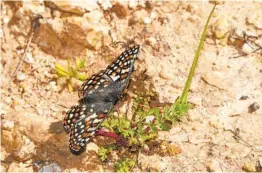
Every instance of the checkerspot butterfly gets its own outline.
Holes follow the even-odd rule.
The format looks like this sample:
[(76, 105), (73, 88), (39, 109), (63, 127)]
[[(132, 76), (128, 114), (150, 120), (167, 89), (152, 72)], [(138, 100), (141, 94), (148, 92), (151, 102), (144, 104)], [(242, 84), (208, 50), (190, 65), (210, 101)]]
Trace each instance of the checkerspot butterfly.
[(118, 57), (105, 69), (93, 75), (82, 84), (81, 88), (78, 93), (80, 99), (78, 105), (72, 107), (66, 114), (64, 121), (64, 127), (69, 135), (69, 146), (70, 150), (73, 154), (78, 155), (85, 151), (86, 144), (90, 141), (105, 119), (109, 114), (117, 103), (128, 85), (130, 80), (130, 76), (134, 69), (134, 63), (138, 55), (139, 51), (139, 46), (135, 46), (125, 51)]

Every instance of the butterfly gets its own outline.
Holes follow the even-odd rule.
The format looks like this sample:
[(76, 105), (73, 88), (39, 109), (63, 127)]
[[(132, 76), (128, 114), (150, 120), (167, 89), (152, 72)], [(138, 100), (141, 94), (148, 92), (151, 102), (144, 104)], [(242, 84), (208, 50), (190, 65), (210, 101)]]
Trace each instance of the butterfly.
[(137, 45), (122, 52), (106, 69), (102, 70), (97, 73), (93, 75), (83, 83), (78, 93), (79, 97), (78, 105), (71, 107), (69, 111), (66, 114), (64, 120), (64, 127), (66, 131), (69, 135), (69, 146), (70, 150), (74, 155), (78, 155), (84, 152), (87, 144), (94, 136), (96, 132), (99, 128), (103, 122), (110, 113), (121, 97), (124, 91), (127, 87), (130, 81), (131, 74), (134, 70), (134, 64), (136, 59), (137, 59), (140, 47)]

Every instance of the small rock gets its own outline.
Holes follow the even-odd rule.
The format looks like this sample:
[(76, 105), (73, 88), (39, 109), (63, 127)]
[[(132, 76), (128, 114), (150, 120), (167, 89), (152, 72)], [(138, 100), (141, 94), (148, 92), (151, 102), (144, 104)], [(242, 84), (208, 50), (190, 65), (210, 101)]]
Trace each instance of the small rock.
[(247, 43), (244, 43), (242, 47), (242, 49), (243, 53), (247, 53), (246, 54), (250, 53), (254, 51), (251, 46)]
[(242, 170), (248, 172), (255, 172), (256, 170), (255, 165), (252, 163), (250, 162), (245, 163), (242, 167)]
[(44, 109), (40, 108), (37, 108), (37, 114), (41, 116), (43, 116), (44, 112)]
[(143, 149), (145, 152), (149, 152), (150, 150), (149, 146), (145, 144), (143, 148)]
[(201, 106), (202, 105), (202, 101), (204, 99), (200, 96), (189, 96), (189, 102), (197, 106)]
[(1, 123), (2, 129), (7, 130), (12, 130), (14, 127), (14, 122), (9, 120), (2, 120)]
[(151, 20), (152, 19), (156, 19), (157, 17), (157, 13), (156, 12), (152, 12), (150, 15)]
[(19, 151), (15, 152), (14, 155), (16, 157), (20, 160), (22, 161), (27, 160), (31, 158), (35, 152), (35, 148), (36, 148), (35, 144), (31, 141), (27, 137), (23, 136), (25, 138), (24, 143), (22, 147)]
[(168, 67), (163, 67), (160, 72), (159, 74), (159, 78), (160, 77), (163, 79), (169, 80), (173, 79), (173, 77), (170, 70), (168, 70)]
[(30, 64), (34, 63), (34, 59), (31, 52), (27, 52), (25, 56), (25, 63), (26, 61), (29, 65)]
[(249, 24), (253, 24), (256, 28), (261, 29), (262, 29), (262, 19), (261, 15), (259, 15), (255, 13), (254, 12), (252, 16), (251, 14), (248, 18), (247, 16), (247, 21)]
[[(45, 27), (43, 27), (42, 31), (43, 30), (48, 30), (52, 29), (55, 33), (53, 34), (59, 34), (59, 35), (61, 34), (63, 30), (64, 24), (63, 20), (60, 18), (55, 18), (53, 19), (48, 19), (47, 22), (47, 26)], [(50, 34), (50, 30), (49, 33), (47, 34)], [(42, 25), (44, 26), (44, 24)]]
[(74, 13), (81, 15), (87, 10), (88, 11), (92, 11), (99, 8), (99, 7), (96, 1), (76, 0), (78, 1), (53, 1), (54, 4), (60, 9), (67, 12)]
[(2, 141), (1, 141), (2, 146), (4, 146), (7, 152), (11, 152), (13, 153), (15, 151), (19, 151), (22, 147), (24, 143), (24, 139), (22, 135), (18, 132), (14, 131), (11, 132), (6, 130), (2, 130), (1, 137), (2, 135)]
[(45, 89), (49, 91), (57, 91), (57, 86), (55, 81), (51, 81), (46, 87)]
[(61, 168), (60, 167), (57, 163), (51, 163), (51, 164), (43, 166), (38, 172), (62, 172)]
[(59, 110), (57, 106), (51, 106), (50, 109), (54, 112), (58, 112)]
[(155, 38), (156, 37), (149, 37), (146, 41), (150, 46), (152, 46), (153, 49), (157, 44), (157, 42)]
[(193, 14), (197, 12), (198, 10), (199, 12), (199, 8), (198, 4), (192, 3), (193, 4), (189, 4), (186, 10), (189, 12), (191, 12)]
[(55, 18), (60, 18), (62, 14), (62, 12), (58, 10), (54, 10), (52, 14), (54, 17)]
[(12, 103), (12, 98), (11, 97), (7, 97), (5, 100), (5, 103), (9, 105), (10, 104)]
[(91, 142), (87, 145), (86, 152), (91, 151), (96, 151), (94, 152), (98, 153), (99, 147), (93, 142)]
[(207, 166), (207, 171), (210, 172), (222, 172), (222, 170), (221, 170), (219, 162), (216, 160), (212, 160)]
[(202, 117), (198, 110), (196, 109), (189, 109), (188, 113), (188, 117), (187, 117), (189, 121), (193, 122), (196, 121), (200, 121)]
[(260, 105), (256, 102), (252, 103), (248, 108), (248, 112), (251, 113), (255, 112), (256, 111), (260, 108)]
[(3, 31), (0, 27), (0, 38), (4, 37), (3, 36)]
[(17, 71), (17, 79), (20, 81), (22, 81), (26, 79), (26, 75), (23, 73), (19, 71), (18, 73)]
[(3, 18), (3, 22), (6, 24), (9, 22), (10, 18), (6, 16)]
[(122, 19), (126, 18), (127, 14), (127, 9), (122, 4), (118, 3), (117, 2), (114, 6), (113, 4), (112, 10), (113, 14), (114, 12), (118, 18)]
[(138, 1), (136, 0), (129, 0), (129, 3), (128, 4), (129, 8), (133, 9), (134, 8), (138, 5)]
[(241, 95), (240, 100), (247, 100), (248, 98), (248, 96), (242, 96)]
[(222, 124), (217, 120), (210, 120), (209, 123), (210, 126), (215, 128), (218, 129), (222, 127)]
[(103, 16), (103, 13), (102, 12), (98, 10), (95, 10), (89, 13), (85, 13), (83, 17), (85, 17), (92, 21), (93, 24), (99, 24), (100, 21)]
[[(141, 169), (144, 171), (147, 170), (149, 172), (162, 172), (160, 171), (168, 172), (167, 168), (169, 168), (168, 164), (169, 164), (167, 160), (164, 158), (160, 158), (158, 154), (157, 156), (156, 154), (151, 156), (147, 156), (142, 154), (139, 154), (138, 160), (138, 164), (141, 165)], [(153, 163), (155, 164), (152, 164)]]
[(229, 32), (230, 28), (227, 17), (225, 16), (221, 16), (221, 17), (217, 19), (217, 21), (210, 27), (213, 29), (211, 29), (216, 39), (220, 40), (219, 42), (224, 45), (227, 41), (227, 36)]
[(153, 122), (153, 121), (155, 118), (152, 114), (151, 116), (147, 116), (145, 120), (146, 124), (147, 123)]
[(112, 6), (112, 5), (110, 1), (98, 0), (98, 2), (101, 6), (103, 10), (107, 10), (113, 7)]
[(18, 163), (16, 162), (12, 162), (9, 167), (8, 172), (34, 172), (33, 167), (27, 164), (21, 163), (23, 162)]
[(225, 74), (221, 72), (215, 71), (214, 72), (210, 72), (206, 73), (202, 76), (202, 78), (205, 82), (209, 84), (217, 87), (221, 89), (225, 89), (227, 88), (225, 82), (224, 84), (224, 80)]
[(145, 17), (144, 20), (145, 25), (146, 24), (150, 24), (152, 21), (150, 17)]

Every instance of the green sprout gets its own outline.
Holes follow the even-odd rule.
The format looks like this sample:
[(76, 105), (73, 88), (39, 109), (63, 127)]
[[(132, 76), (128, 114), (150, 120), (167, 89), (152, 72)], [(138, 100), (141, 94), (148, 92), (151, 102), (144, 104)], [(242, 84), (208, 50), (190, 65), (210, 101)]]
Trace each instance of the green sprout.
[(85, 63), (85, 59), (82, 60), (76, 59), (75, 64), (75, 68), (72, 67), (70, 60), (70, 58), (68, 58), (67, 61), (67, 68), (57, 63), (55, 65), (55, 70), (58, 76), (58, 78), (66, 78), (68, 90), (71, 92), (73, 91), (72, 79), (75, 78), (79, 80), (84, 81), (87, 79), (87, 76), (79, 72), (83, 67), (84, 69)]
[(103, 160), (103, 162), (106, 161), (108, 159), (108, 155), (114, 150), (117, 148), (115, 145), (108, 145), (110, 146), (106, 146), (99, 149), (98, 154), (98, 155), (102, 162)]
[(197, 66), (198, 60), (201, 54), (201, 51), (203, 47), (207, 32), (208, 25), (211, 18), (214, 12), (216, 5), (216, 3), (210, 13), (205, 25), (203, 32), (201, 36), (197, 50), (195, 54), (195, 56), (191, 67), (190, 70), (185, 86), (183, 91), (181, 97), (177, 99), (173, 106), (175, 108), (172, 110), (183, 112), (188, 110), (189, 108), (188, 99), (188, 95), (189, 91), (192, 81), (195, 71), (195, 70)]
[(116, 172), (130, 172), (135, 165), (135, 161), (129, 158), (124, 158), (122, 159), (115, 164), (115, 168)]

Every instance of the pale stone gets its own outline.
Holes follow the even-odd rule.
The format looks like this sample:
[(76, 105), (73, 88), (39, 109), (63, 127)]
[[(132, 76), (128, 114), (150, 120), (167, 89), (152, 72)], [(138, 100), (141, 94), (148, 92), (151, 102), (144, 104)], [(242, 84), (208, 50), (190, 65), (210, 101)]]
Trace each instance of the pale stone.
[(22, 72), (18, 71), (16, 76), (17, 78), (17, 80), (22, 81), (24, 81), (26, 79), (26, 75)]
[(254, 164), (250, 162), (246, 162), (242, 167), (242, 170), (248, 172), (256, 172), (256, 169)]
[(222, 170), (221, 170), (219, 162), (217, 160), (213, 160), (209, 163), (208, 163), (207, 167), (207, 171), (210, 172), (222, 172)]

